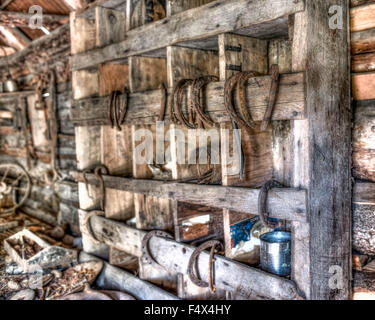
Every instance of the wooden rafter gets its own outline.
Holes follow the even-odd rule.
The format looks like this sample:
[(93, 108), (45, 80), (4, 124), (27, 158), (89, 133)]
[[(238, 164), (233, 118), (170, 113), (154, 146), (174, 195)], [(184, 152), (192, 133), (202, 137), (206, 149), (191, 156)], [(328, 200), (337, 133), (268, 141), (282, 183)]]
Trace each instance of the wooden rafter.
[[(11, 27), (29, 27), (30, 18), (32, 18), (34, 14), (19, 12), (14, 12), (4, 11), (0, 10), (0, 25)], [(62, 23), (67, 22), (69, 16), (65, 15), (43, 14), (43, 26), (48, 27), (58, 27)]]
[(16, 49), (17, 50), (21, 50), (28, 46), (30, 43), (32, 41), (19, 30), (18, 29), (14, 29), (0, 25), (0, 35), (8, 45), (9, 46)]
[(0, 6), (0, 10), (3, 10), (4, 9), (14, 1), (15, 0), (5, 0), (0, 2), (2, 2), (2, 4)]

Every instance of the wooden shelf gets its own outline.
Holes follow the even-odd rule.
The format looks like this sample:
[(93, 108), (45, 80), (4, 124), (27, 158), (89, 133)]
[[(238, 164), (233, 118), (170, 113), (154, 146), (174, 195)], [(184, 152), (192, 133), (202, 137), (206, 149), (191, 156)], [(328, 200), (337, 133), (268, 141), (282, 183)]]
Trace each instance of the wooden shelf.
[[(184, 183), (180, 183), (173, 181), (163, 181), (135, 179), (104, 175), (103, 180), (106, 188), (142, 194), (159, 198), (192, 203), (199, 205), (236, 211), (252, 214), (257, 214), (258, 210), (258, 201), (259, 189), (255, 189), (209, 185), (201, 185)], [(306, 222), (307, 211), (306, 210), (306, 191), (304, 190), (283, 188), (285, 189), (274, 189), (269, 192), (268, 203), (268, 208), (270, 217), (292, 221)], [(85, 181), (83, 173), (74, 171), (72, 174), (74, 179), (78, 182), (84, 183)], [(98, 185), (98, 180), (94, 174), (86, 174), (87, 182), (93, 185)]]
[[(255, 293), (270, 299), (285, 300), (292, 300), (301, 299), (293, 282), (288, 280), (245, 265), (219, 255), (215, 255), (215, 278), (221, 280), (216, 280), (216, 288), (233, 292), (240, 292), (243, 296), (251, 298)], [(142, 257), (142, 240), (147, 232), (132, 228), (122, 223), (96, 216), (91, 219), (91, 226), (95, 236), (99, 241), (117, 249), (138, 257)], [(167, 239), (157, 237), (153, 237), (149, 243), (149, 249), (152, 256), (157, 258), (157, 262), (170, 272), (186, 274), (188, 262), (195, 248), (195, 247)], [(209, 253), (202, 252), (197, 263), (197, 269), (199, 274), (202, 279), (208, 279), (208, 267)], [(84, 219), (88, 212), (79, 209), (80, 220)]]
[[(305, 100), (304, 77), (304, 73), (296, 73), (294, 74), (285, 74), (281, 76), (280, 86), (278, 95), (272, 120), (300, 120), (305, 118)], [(161, 91), (158, 90), (144, 92), (131, 94), (129, 98), (129, 105), (126, 119), (126, 123), (131, 124), (151, 124), (158, 120), (160, 111)], [(75, 126), (83, 126), (104, 125), (108, 124), (107, 106), (109, 102), (109, 97), (96, 97), (73, 101), (71, 111), (72, 121)], [(271, 76), (255, 77), (254, 82), (248, 83), (247, 93), (247, 97), (253, 118), (257, 121), (261, 121), (267, 108), (267, 104), (271, 83)], [(208, 112), (212, 119), (217, 123), (231, 121), (224, 107), (224, 82), (217, 82), (209, 85), (208, 84), (205, 104)], [(166, 122), (168, 122), (168, 116), (166, 116)]]
[(1, 98), (5, 98), (22, 97), (27, 96), (35, 94), (35, 91), (28, 90), (26, 91), (8, 92), (10, 93), (6, 92), (0, 93), (0, 100)]
[[(304, 10), (304, 0), (288, 0), (268, 1), (258, 0), (249, 2), (248, 0), (218, 0), (200, 7), (188, 10), (155, 22), (143, 26), (127, 32), (125, 41), (75, 55), (71, 60), (71, 67), (73, 71), (92, 67), (105, 62), (126, 58), (131, 56), (140, 55), (173, 45), (180, 44), (187, 46), (197, 40), (209, 39), (222, 33), (233, 32), (254, 37), (266, 38), (270, 36), (274, 37), (277, 33), (287, 34), (288, 30), (287, 16)], [(204, 42), (200, 42), (201, 47)]]

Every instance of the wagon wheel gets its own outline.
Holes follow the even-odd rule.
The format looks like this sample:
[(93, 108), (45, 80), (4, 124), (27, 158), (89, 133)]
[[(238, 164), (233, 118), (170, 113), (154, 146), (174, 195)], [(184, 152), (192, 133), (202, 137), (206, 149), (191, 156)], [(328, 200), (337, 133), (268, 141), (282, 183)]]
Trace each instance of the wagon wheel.
[(13, 212), (23, 204), (28, 197), (30, 193), (31, 187), (31, 180), (28, 174), (22, 166), (18, 164), (14, 163), (4, 163), (0, 165), (0, 213), (8, 213)]

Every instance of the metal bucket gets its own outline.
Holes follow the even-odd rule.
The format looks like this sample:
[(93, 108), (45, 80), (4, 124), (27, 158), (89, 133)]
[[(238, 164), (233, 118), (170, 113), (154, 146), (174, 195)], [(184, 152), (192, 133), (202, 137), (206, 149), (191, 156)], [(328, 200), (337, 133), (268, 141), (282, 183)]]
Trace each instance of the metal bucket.
[(261, 242), (260, 255), (261, 268), (266, 271), (280, 276), (287, 276), (291, 274), (291, 233), (287, 232), (278, 231), (264, 234), (260, 237)]

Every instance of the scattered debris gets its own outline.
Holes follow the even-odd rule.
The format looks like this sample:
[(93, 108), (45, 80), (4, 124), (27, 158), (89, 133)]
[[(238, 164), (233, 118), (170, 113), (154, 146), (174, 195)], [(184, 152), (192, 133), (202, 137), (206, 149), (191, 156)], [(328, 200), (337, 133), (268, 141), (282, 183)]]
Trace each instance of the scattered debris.
[(35, 291), (30, 289), (24, 289), (26, 290), (22, 290), (13, 295), (9, 300), (22, 300), (27, 301), (36, 299), (35, 298)]

